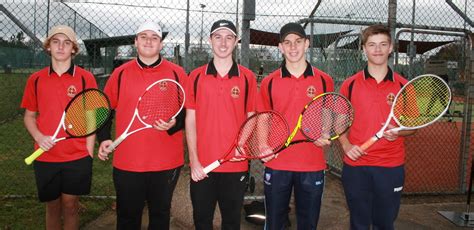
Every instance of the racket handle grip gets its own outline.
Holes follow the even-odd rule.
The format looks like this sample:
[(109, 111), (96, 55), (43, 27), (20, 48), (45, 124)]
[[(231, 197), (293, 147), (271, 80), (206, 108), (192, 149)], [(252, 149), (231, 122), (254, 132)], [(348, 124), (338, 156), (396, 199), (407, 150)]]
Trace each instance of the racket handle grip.
[(24, 159), (24, 160), (27, 165), (31, 165), (33, 161), (46, 151), (42, 150), (44, 149), (38, 148), (37, 150), (28, 157)]
[(207, 174), (215, 169), (221, 165), (221, 164), (218, 159), (217, 161), (215, 161), (209, 165), (204, 168), (203, 171)]
[(360, 148), (365, 151), (366, 150), (376, 142), (379, 138), (378, 138), (375, 136), (372, 137), (361, 145)]
[(111, 145), (109, 145), (107, 149), (110, 151), (114, 151), (115, 149), (125, 138), (124, 136), (121, 136), (115, 140)]

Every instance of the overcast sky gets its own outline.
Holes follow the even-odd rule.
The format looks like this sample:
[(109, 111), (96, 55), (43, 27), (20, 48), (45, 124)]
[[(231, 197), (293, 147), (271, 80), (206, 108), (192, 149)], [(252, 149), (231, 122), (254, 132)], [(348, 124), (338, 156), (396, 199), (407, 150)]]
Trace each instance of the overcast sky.
[[(109, 36), (117, 36), (133, 34), (138, 25), (147, 20), (158, 21), (164, 26), (164, 30), (170, 32), (168, 42), (181, 43), (184, 37), (186, 22), (186, 0), (146, 0), (142, 1), (118, 0), (81, 0), (77, 1), (66, 1), (67, 6), (75, 10), (78, 14), (74, 15), (62, 3), (52, 2), (50, 6), (50, 27), (55, 24), (63, 23), (75, 26), (80, 38), (97, 35), (101, 30)], [(256, 0), (256, 20), (251, 22), (251, 28), (272, 32), (278, 32), (280, 27), (287, 22), (294, 21), (307, 17), (313, 8), (316, 0)], [(388, 0), (323, 0), (315, 15), (317, 18), (334, 19), (376, 21), (386, 22), (388, 11)], [(202, 15), (203, 19), (202, 29), (206, 39), (213, 21), (223, 18), (241, 23), (243, 0), (195, 0), (190, 2), (190, 32), (192, 41), (197, 42), (200, 37)], [(462, 19), (443, 0), (416, 0), (416, 24), (463, 28), (464, 23)], [(23, 23), (36, 32), (37, 36), (42, 39), (46, 36), (47, 0), (34, 0), (22, 1), (4, 0), (4, 5)], [(410, 23), (413, 0), (398, 0), (397, 21), (403, 23)], [(361, 26), (341, 25), (332, 25), (316, 24), (315, 32), (321, 34), (353, 29), (356, 33), (360, 30)], [(4, 14), (0, 14), (0, 36), (8, 37), (19, 30)], [(452, 0), (461, 10), (465, 10), (465, 3), (467, 3), (467, 14), (474, 21), (474, 0), (469, 0)], [(89, 25), (88, 21), (92, 22), (97, 28)], [(200, 4), (205, 4), (204, 8), (200, 8)]]

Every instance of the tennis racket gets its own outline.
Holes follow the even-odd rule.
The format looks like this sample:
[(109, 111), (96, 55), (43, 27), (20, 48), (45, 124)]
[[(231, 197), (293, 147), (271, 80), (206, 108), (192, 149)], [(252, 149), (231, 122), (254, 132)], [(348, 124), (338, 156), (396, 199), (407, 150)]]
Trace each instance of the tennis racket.
[[(286, 141), (285, 146), (286, 147), (293, 144), (304, 142), (313, 142), (321, 138), (328, 140), (335, 140), (343, 133), (347, 131), (352, 124), (353, 118), (353, 109), (351, 103), (343, 96), (337, 93), (331, 92), (327, 92), (314, 97), (304, 108), (299, 116), (297, 124), (293, 131)], [(299, 130), (305, 138), (305, 139), (292, 142)]]
[[(64, 111), (58, 126), (52, 137), (53, 141), (56, 142), (70, 138), (85, 137), (93, 134), (105, 124), (111, 115), (110, 102), (106, 95), (100, 90), (91, 88), (82, 91), (70, 100)], [(27, 165), (29, 165), (38, 157), (46, 151), (40, 148), (24, 160)], [(58, 135), (61, 129), (65, 130), (67, 136), (58, 138)]]
[(360, 146), (363, 150), (367, 149), (382, 137), (392, 118), (399, 127), (391, 129), (395, 131), (420, 129), (419, 128), (425, 127), (433, 123), (443, 116), (448, 109), (451, 98), (451, 90), (445, 81), (436, 75), (426, 74), (415, 78), (406, 83), (397, 94), (392, 105), (390, 113), (383, 127), (372, 137)]
[[(275, 153), (284, 146), (286, 140), (289, 134), (289, 130), (287, 122), (279, 113), (272, 111), (265, 111), (263, 112), (256, 113), (246, 119), (240, 128), (234, 142), (224, 156), (220, 159), (215, 161), (203, 169), (206, 174), (217, 168), (217, 167), (235, 157), (242, 159), (261, 159)], [(235, 148), (240, 155), (236, 156)]]
[[(139, 98), (132, 118), (127, 128), (108, 148), (109, 151), (113, 151), (117, 146), (129, 136), (137, 132), (153, 127), (152, 125), (154, 122), (159, 120), (168, 121), (176, 117), (183, 108), (185, 100), (185, 93), (181, 85), (176, 81), (169, 79), (163, 79), (153, 83), (145, 89), (143, 93)], [(138, 127), (134, 126), (135, 130), (130, 130), (130, 129), (134, 123), (138, 123)]]

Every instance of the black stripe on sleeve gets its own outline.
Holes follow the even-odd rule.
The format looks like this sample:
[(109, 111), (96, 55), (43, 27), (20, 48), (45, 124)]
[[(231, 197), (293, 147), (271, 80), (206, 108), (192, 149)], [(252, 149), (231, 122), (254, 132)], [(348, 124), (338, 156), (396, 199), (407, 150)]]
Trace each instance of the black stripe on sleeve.
[(273, 102), (272, 93), (272, 89), (273, 79), (271, 79), (268, 85), (268, 94), (270, 102), (271, 109), (273, 110)]
[(349, 84), (348, 91), (348, 100), (351, 101), (351, 97), (353, 89), (354, 83), (355, 81), (354, 80)]
[(85, 90), (86, 88), (86, 82), (84, 78), (85, 77), (81, 75), (82, 86), (82, 90)]
[(194, 99), (196, 102), (197, 98), (197, 95), (198, 83), (200, 76), (200, 75), (199, 73), (194, 81)]
[(326, 93), (327, 90), (326, 81), (322, 75), (321, 77), (322, 85), (323, 93)]
[(247, 109), (248, 95), (248, 84), (249, 86), (248, 80), (246, 75), (244, 75), (245, 81), (245, 91), (244, 106), (244, 110), (245, 114), (247, 113)]
[(118, 101), (120, 94), (121, 83), (122, 75), (124, 70), (122, 70), (119, 74), (118, 78), (117, 91), (117, 101)]
[(39, 109), (38, 96), (38, 88), (39, 76), (37, 76), (35, 80), (35, 96), (37, 108), (37, 112), (39, 113)]
[[(167, 131), (168, 135), (172, 135), (177, 132), (185, 128), (185, 121), (186, 111), (184, 107), (176, 117), (176, 123), (173, 127), (168, 130)], [(173, 72), (176, 82), (180, 83), (179, 82), (178, 74), (174, 71)]]

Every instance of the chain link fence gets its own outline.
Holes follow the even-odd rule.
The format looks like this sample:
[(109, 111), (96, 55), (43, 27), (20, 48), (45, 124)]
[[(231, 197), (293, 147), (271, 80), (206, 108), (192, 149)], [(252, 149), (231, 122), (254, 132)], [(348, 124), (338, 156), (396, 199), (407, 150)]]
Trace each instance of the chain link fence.
[[(329, 73), (335, 79), (337, 89), (344, 80), (365, 66), (366, 58), (361, 49), (359, 33), (366, 26), (376, 23), (387, 23), (392, 27), (395, 50), (392, 56), (394, 70), (410, 79), (422, 73), (433, 73), (445, 77), (452, 89), (454, 98), (447, 115), (440, 122), (418, 131), (416, 135), (407, 138), (407, 166), (405, 194), (461, 194), (466, 191), (471, 161), (470, 154), (473, 150), (471, 137), (472, 93), (468, 88), (473, 83), (470, 63), (472, 50), (472, 39), (468, 36), (473, 32), (474, 2), (467, 0), (432, 1), (428, 0), (352, 0), (316, 1), (302, 0), (297, 2), (285, 0), (256, 1), (254, 16), (248, 0), (191, 1), (177, 0), (135, 1), (69, 0), (57, 1), (35, 0), (3, 1), (0, 4), (0, 97), (0, 165), (0, 197), (35, 197), (33, 170), (23, 164), (22, 159), (32, 151), (32, 140), (23, 126), (22, 119), (23, 112), (19, 107), (26, 79), (32, 73), (49, 64), (49, 58), (42, 49), (41, 43), (46, 36), (48, 28), (58, 24), (66, 24), (74, 28), (80, 40), (80, 52), (75, 58), (75, 62), (94, 73), (100, 86), (104, 85), (111, 71), (122, 63), (135, 57), (134, 32), (141, 23), (147, 20), (159, 22), (166, 34), (162, 56), (183, 66), (188, 72), (195, 68), (208, 62), (212, 56), (208, 40), (210, 27), (217, 19), (226, 19), (236, 22), (241, 42), (235, 52), (235, 59), (246, 65), (258, 75), (259, 80), (277, 68), (283, 60), (278, 48), (278, 33), (281, 26), (288, 22), (301, 22), (310, 36), (311, 46), (306, 56), (312, 64)], [(110, 162), (101, 162), (95, 160), (92, 202), (108, 206), (111, 198), (115, 195), (112, 183)], [(252, 161), (250, 174), (251, 178), (247, 199), (259, 199), (263, 198), (263, 166), (257, 161)], [(338, 142), (325, 150), (330, 171), (338, 175), (342, 167), (342, 151)]]

